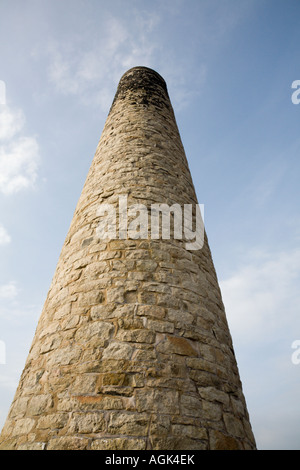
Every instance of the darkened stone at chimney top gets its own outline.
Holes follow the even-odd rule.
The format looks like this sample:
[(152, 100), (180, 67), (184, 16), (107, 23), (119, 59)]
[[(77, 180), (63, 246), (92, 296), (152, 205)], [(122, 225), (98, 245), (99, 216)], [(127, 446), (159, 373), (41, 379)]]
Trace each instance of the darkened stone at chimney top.
[[(157, 72), (150, 68), (142, 66), (138, 66), (130, 69), (121, 77), (114, 99), (112, 107), (118, 99), (123, 99), (130, 93), (134, 93), (138, 101), (138, 104), (146, 105), (153, 104), (160, 107), (163, 106), (169, 107), (169, 97), (166, 82)], [(133, 101), (133, 105), (137, 103), (137, 101)]]

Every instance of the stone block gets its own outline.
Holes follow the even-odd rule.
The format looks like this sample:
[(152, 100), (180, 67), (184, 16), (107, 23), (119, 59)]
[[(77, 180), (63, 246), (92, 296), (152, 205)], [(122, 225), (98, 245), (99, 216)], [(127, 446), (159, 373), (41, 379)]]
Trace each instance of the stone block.
[(231, 414), (229, 413), (224, 413), (223, 417), (226, 429), (228, 433), (229, 434), (235, 437), (242, 438), (243, 438), (245, 434), (242, 422), (237, 418)]
[(130, 359), (134, 350), (132, 346), (126, 343), (124, 343), (116, 341), (111, 341), (110, 343), (103, 352), (102, 360), (103, 359)]
[(106, 427), (106, 421), (103, 413), (98, 412), (74, 413), (72, 416), (69, 426), (69, 432), (72, 433), (86, 434), (97, 433), (105, 431)]
[(196, 347), (192, 342), (186, 339), (179, 337), (167, 335), (166, 338), (157, 345), (157, 351), (166, 354), (177, 354), (190, 357), (191, 356), (197, 356), (197, 352)]
[(200, 418), (206, 416), (204, 415), (202, 405), (202, 401), (199, 397), (193, 396), (189, 394), (182, 394), (180, 398), (180, 406), (181, 414), (183, 415), (195, 417), (199, 417)]
[(86, 450), (90, 441), (86, 438), (84, 438), (69, 436), (63, 436), (65, 437), (50, 438), (50, 439), (46, 447), (47, 450), (58, 450), (62, 451), (71, 450)]
[(112, 434), (116, 434), (132, 436), (143, 437), (147, 435), (149, 422), (149, 417), (148, 413), (131, 413), (117, 412), (113, 411), (110, 415), (110, 418), (108, 426), (108, 431)]
[(242, 447), (239, 441), (235, 438), (231, 436), (229, 436), (217, 430), (210, 430), (209, 433), (209, 441), (210, 449), (213, 450), (240, 450), (243, 448)]
[(146, 439), (124, 438), (105, 438), (97, 439), (93, 440), (91, 446), (91, 450), (102, 450), (121, 451), (126, 450), (124, 451), (130, 450), (137, 451), (146, 449)]
[(75, 335), (75, 339), (78, 344), (83, 345), (86, 343), (86, 338), (89, 338), (89, 347), (93, 348), (95, 347), (100, 348), (105, 346), (107, 342), (111, 337), (115, 327), (112, 323), (101, 321), (94, 321), (88, 323), (85, 325), (79, 327)]
[(30, 415), (34, 416), (39, 415), (43, 413), (47, 413), (51, 408), (53, 405), (53, 400), (51, 395), (37, 395), (37, 396), (32, 397), (28, 405), (28, 411)]

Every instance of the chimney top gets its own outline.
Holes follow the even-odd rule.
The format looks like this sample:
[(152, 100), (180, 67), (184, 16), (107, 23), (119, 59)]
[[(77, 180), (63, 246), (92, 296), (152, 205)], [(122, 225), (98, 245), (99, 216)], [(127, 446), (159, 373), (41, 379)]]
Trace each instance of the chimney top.
[(124, 73), (119, 82), (116, 94), (115, 95), (113, 103), (114, 104), (116, 100), (125, 98), (128, 92), (134, 93), (139, 90), (143, 90), (144, 99), (143, 104), (147, 104), (153, 101), (154, 97), (158, 98), (159, 95), (163, 101), (169, 101), (169, 97), (166, 83), (162, 76), (152, 69), (144, 66), (135, 66)]

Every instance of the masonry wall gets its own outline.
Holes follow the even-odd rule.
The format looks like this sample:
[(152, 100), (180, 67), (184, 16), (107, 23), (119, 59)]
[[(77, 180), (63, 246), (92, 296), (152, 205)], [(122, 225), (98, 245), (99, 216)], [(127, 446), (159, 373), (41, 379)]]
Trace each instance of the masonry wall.
[(255, 445), (218, 283), (206, 237), (203, 249), (195, 251), (186, 250), (184, 240), (118, 239), (103, 242), (97, 235), (99, 204), (114, 204), (117, 210), (120, 195), (128, 195), (128, 204), (143, 204), (149, 207), (152, 203), (181, 204), (196, 204), (197, 200), (187, 162), (164, 80), (155, 71), (137, 66), (122, 77), (63, 247), (20, 382), (0, 439), (0, 449), (90, 449), (94, 450), (143, 449), (183, 450), (210, 449), (254, 449)]

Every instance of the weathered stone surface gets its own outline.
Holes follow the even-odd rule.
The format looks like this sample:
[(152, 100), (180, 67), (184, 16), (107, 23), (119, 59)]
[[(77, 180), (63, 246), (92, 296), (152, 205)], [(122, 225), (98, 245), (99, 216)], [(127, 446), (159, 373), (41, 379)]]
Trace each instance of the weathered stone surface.
[(84, 438), (65, 436), (66, 437), (50, 438), (46, 448), (48, 450), (86, 450), (88, 446), (89, 442), (89, 440), (85, 438)]
[(147, 411), (164, 413), (164, 411), (170, 407), (172, 407), (172, 414), (179, 414), (179, 394), (177, 391), (169, 390), (150, 390), (140, 389), (136, 390), (135, 397), (136, 408), (140, 412)]
[(70, 389), (73, 396), (86, 394), (89, 395), (95, 394), (96, 392), (98, 380), (98, 376), (97, 374), (87, 373), (88, 374), (83, 374), (76, 377)]
[(53, 400), (51, 395), (38, 395), (33, 397), (30, 401), (28, 405), (28, 411), (31, 416), (34, 416), (39, 415), (43, 413), (47, 413), (52, 406), (53, 404)]
[(68, 414), (66, 413), (59, 413), (57, 412), (55, 413), (43, 416), (39, 419), (37, 424), (37, 428), (42, 430), (53, 429), (59, 429), (63, 428), (66, 424), (69, 418)]
[(130, 359), (132, 355), (133, 351), (133, 347), (129, 344), (116, 341), (114, 341), (109, 344), (109, 346), (104, 350), (103, 355), (103, 359)]
[(116, 336), (116, 340), (121, 341), (133, 342), (142, 343), (153, 343), (155, 340), (155, 334), (153, 331), (145, 329), (140, 329), (136, 330), (119, 330)]
[(184, 394), (181, 397), (180, 402), (181, 414), (184, 416), (203, 417), (205, 416), (204, 411), (203, 413), (202, 400), (198, 397), (195, 396)]
[(38, 451), (45, 450), (46, 444), (47, 443), (41, 442), (36, 442), (32, 443), (22, 444), (19, 446), (19, 450), (23, 451), (27, 450), (32, 451)]
[[(137, 67), (126, 72), (121, 80), (67, 235), (10, 412), (0, 437), (0, 449), (45, 450), (169, 450), (254, 449), (255, 443), (249, 420), (220, 291), (206, 235), (202, 249), (187, 250), (184, 239), (174, 238), (173, 215), (169, 239), (153, 238), (149, 226), (148, 237), (130, 239), (130, 233), (118, 234), (124, 218), (119, 211), (119, 197), (126, 195), (128, 205), (143, 204), (150, 216), (151, 204), (185, 205), (198, 203), (196, 195), (165, 82), (157, 73), (144, 67)], [(117, 235), (113, 240), (99, 237), (100, 204), (111, 204), (116, 211)], [(128, 222), (138, 224), (129, 209)]]
[(149, 330), (153, 330), (157, 332), (170, 333), (174, 333), (174, 329), (175, 329), (174, 325), (172, 322), (162, 321), (153, 320), (149, 319), (146, 324), (149, 329)]
[(181, 436), (185, 436), (189, 438), (203, 440), (207, 440), (207, 432), (205, 428), (202, 428), (198, 426), (192, 425), (173, 424), (171, 429), (173, 434), (176, 436), (176, 435)]
[(32, 429), (34, 425), (34, 420), (30, 418), (24, 418), (18, 420), (15, 426), (12, 430), (12, 434), (13, 436), (17, 435), (28, 434)]
[(88, 412), (83, 413), (74, 413), (71, 420), (69, 427), (69, 432), (73, 434), (84, 434), (97, 433), (103, 431), (105, 431), (106, 427), (106, 421), (103, 413), (95, 412), (92, 413)]
[(242, 438), (245, 434), (242, 422), (241, 420), (231, 414), (227, 413), (224, 413), (223, 419), (224, 419), (226, 429), (228, 433), (236, 437)]
[(91, 450), (133, 450), (137, 451), (146, 449), (146, 439), (122, 438), (118, 438), (112, 439), (114, 438), (107, 439), (106, 437), (102, 439), (96, 439), (92, 442), (91, 446)]
[(147, 435), (149, 420), (149, 415), (146, 413), (132, 413), (116, 412), (112, 412), (110, 416), (109, 429), (112, 434), (118, 434), (132, 436), (136, 436), (143, 437)]
[(165, 437), (160, 437), (154, 436), (150, 438), (151, 445), (153, 450), (162, 450), (160, 449), (169, 450), (207, 450), (208, 446), (207, 447), (207, 443), (200, 440), (191, 439), (187, 437), (183, 436)]
[(89, 347), (104, 347), (106, 343), (110, 339), (111, 335), (114, 330), (114, 326), (112, 323), (102, 322), (91, 322), (78, 328), (75, 337), (76, 343), (84, 345), (86, 342), (86, 338), (89, 338)]
[(74, 363), (78, 361), (82, 353), (82, 349), (77, 344), (75, 347), (69, 346), (64, 347), (60, 349), (55, 350), (50, 354), (46, 357), (47, 363), (47, 367), (50, 369), (57, 366), (69, 365)]
[(22, 417), (25, 415), (30, 398), (24, 397), (25, 398), (20, 398), (16, 400), (12, 409), (11, 416), (13, 418), (17, 417), (15, 416)]
[(185, 356), (197, 356), (197, 352), (196, 345), (186, 339), (179, 337), (167, 335), (157, 346), (157, 350), (162, 353), (169, 354), (177, 354)]
[(198, 387), (198, 392), (202, 398), (208, 401), (216, 402), (217, 403), (221, 403), (225, 406), (226, 404), (228, 407), (230, 398), (229, 397), (226, 393), (216, 389), (217, 388), (211, 387)]
[[(120, 410), (124, 409), (124, 402), (122, 398), (117, 397), (113, 396), (93, 395), (90, 396), (86, 395), (80, 396), (75, 396), (78, 405), (77, 409), (86, 410)], [(76, 409), (76, 406), (71, 409)]]
[(226, 435), (221, 432), (217, 430), (210, 430), (209, 433), (210, 438), (209, 440), (210, 444), (210, 448), (214, 450), (240, 450), (243, 448), (241, 444), (237, 439), (230, 436)]
[(202, 404), (203, 416), (204, 414), (206, 420), (211, 421), (216, 421), (220, 422), (222, 417), (222, 406), (219, 404), (214, 402), (202, 400)]

